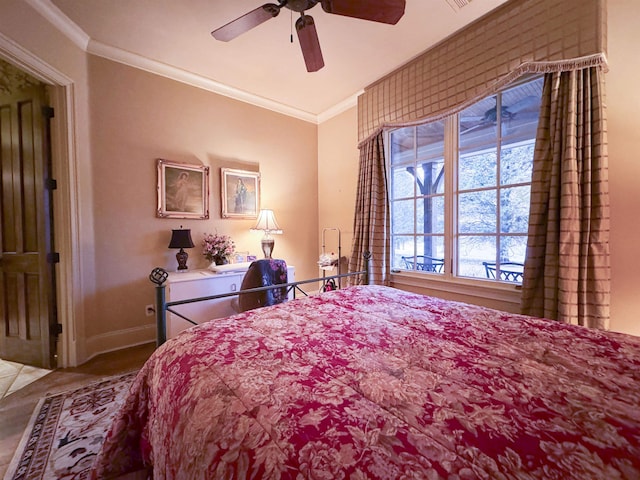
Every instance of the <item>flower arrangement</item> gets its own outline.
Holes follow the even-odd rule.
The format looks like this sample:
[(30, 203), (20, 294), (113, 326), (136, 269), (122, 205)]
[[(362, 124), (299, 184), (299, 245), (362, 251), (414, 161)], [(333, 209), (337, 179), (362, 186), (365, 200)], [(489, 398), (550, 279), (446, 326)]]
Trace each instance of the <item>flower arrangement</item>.
[(203, 254), (210, 262), (214, 262), (219, 265), (228, 263), (230, 256), (235, 252), (235, 244), (228, 235), (222, 235), (217, 233), (215, 234), (205, 234), (202, 244), (203, 248)]

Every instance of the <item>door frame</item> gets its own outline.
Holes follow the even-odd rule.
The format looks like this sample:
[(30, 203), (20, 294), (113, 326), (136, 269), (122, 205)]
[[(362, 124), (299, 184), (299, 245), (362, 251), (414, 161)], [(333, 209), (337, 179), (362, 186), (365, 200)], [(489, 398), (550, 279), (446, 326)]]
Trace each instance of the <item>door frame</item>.
[(0, 57), (46, 84), (50, 93), (51, 106), (55, 109), (55, 116), (51, 120), (51, 147), (53, 176), (58, 180), (58, 188), (54, 193), (53, 209), (54, 213), (54, 244), (60, 255), (60, 263), (55, 267), (56, 278), (57, 314), (58, 320), (62, 325), (62, 334), (58, 337), (57, 350), (57, 362), (59, 368), (77, 366), (80, 360), (79, 355), (79, 339), (84, 338), (82, 315), (83, 295), (81, 278), (82, 266), (81, 244), (80, 240), (78, 162), (76, 151), (76, 139), (75, 100), (74, 81), (20, 46), (12, 40), (0, 33)]

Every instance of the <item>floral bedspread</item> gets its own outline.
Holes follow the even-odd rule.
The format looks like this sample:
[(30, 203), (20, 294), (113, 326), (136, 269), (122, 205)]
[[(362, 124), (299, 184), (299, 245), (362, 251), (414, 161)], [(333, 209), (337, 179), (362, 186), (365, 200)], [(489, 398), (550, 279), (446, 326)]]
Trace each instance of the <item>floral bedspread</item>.
[(217, 320), (189, 329), (159, 348), (139, 372), (123, 408), (119, 411), (93, 472), (95, 478), (108, 478), (144, 468), (157, 479), (550, 479), (640, 479), (640, 338), (567, 325), (419, 295), (379, 286), (353, 287)]

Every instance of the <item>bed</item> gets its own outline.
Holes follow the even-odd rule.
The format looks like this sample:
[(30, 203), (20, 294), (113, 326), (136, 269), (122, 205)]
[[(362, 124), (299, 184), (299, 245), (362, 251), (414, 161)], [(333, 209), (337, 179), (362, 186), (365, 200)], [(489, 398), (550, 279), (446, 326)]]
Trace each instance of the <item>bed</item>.
[(158, 348), (139, 373), (106, 439), (93, 473), (94, 478), (110, 478), (137, 471), (154, 478), (179, 479), (555, 479), (640, 479), (640, 338), (584, 328), (433, 298), (380, 286), (355, 286), (256, 310), (190, 328)]

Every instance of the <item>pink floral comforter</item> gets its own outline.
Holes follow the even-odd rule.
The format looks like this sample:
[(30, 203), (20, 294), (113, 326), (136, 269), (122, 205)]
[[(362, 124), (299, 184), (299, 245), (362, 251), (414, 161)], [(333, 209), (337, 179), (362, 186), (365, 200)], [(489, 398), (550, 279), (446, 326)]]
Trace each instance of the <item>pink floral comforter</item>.
[(432, 298), (383, 287), (354, 287), (256, 310), (189, 329), (157, 350), (138, 374), (127, 401), (115, 420), (94, 470), (95, 478), (106, 478), (145, 468), (159, 479), (461, 479), (640, 479), (640, 338), (577, 327)]

